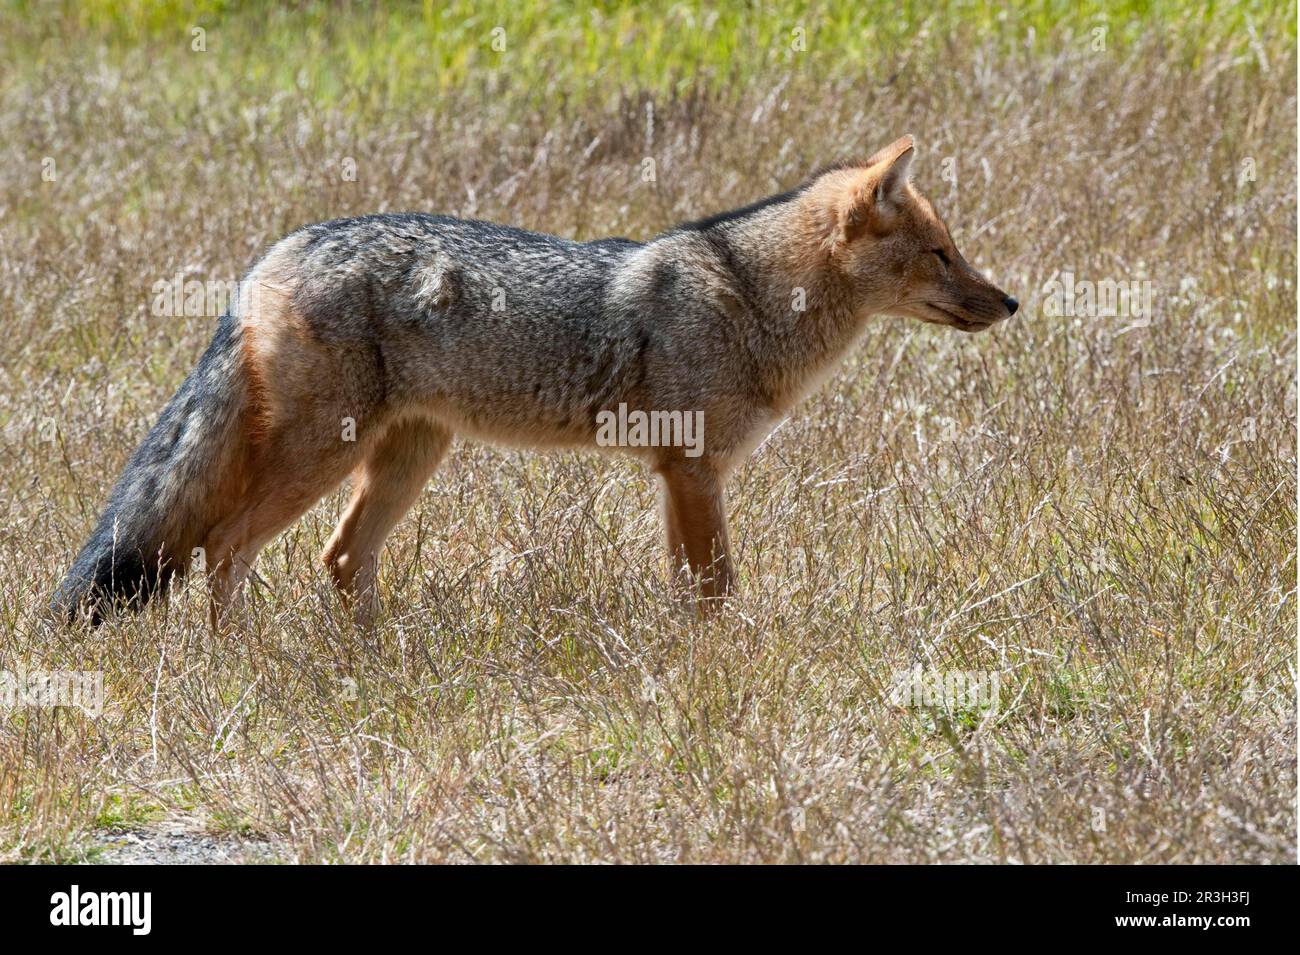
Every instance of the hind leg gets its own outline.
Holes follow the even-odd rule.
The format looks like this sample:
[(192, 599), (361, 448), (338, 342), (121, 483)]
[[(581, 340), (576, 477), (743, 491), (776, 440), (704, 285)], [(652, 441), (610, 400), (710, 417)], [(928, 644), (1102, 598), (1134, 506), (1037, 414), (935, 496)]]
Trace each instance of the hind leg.
[(351, 446), (327, 451), (317, 446), (308, 453), (296, 443), (283, 440), (269, 444), (251, 470), (253, 476), (237, 499), (224, 509), (226, 516), (208, 534), (203, 545), (208, 566), (211, 600), (210, 615), (214, 626), (238, 613), (244, 604), (245, 582), (261, 549), (320, 499), (339, 485), (355, 461)]
[(322, 559), (345, 600), (351, 600), (355, 619), (362, 625), (369, 625), (373, 619), (378, 599), (376, 581), (379, 554), (392, 529), (415, 502), (449, 446), (452, 434), (444, 426), (425, 419), (410, 418), (399, 421), (391, 426), (366, 457), (354, 474), (354, 490), (349, 506), (322, 553)]

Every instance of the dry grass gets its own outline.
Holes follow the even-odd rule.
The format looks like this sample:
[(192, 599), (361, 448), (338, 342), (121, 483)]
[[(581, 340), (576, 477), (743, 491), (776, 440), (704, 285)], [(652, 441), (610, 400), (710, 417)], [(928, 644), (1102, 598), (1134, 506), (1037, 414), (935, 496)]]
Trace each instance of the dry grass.
[[(96, 826), (191, 809), (214, 825), (274, 838), (284, 859), (303, 861), (744, 861), (1295, 862), (1296, 764), (1295, 44), (1283, 32), (1246, 55), (1205, 53), (1193, 61), (1153, 40), (1125, 52), (1093, 53), (1085, 42), (1019, 59), (953, 43), (941, 71), (904, 52), (842, 79), (555, 105), (540, 114), (454, 92), (428, 107), (332, 111), (292, 93), (258, 103), (219, 98), (195, 115), (174, 115), (164, 86), (91, 60), (10, 84), (0, 105), (0, 365), (0, 501), (0, 667), (103, 669), (110, 706), (97, 721), (67, 709), (0, 712), (0, 852), (10, 859), (79, 858)], [(152, 316), (152, 285), (171, 276), (231, 280), (274, 238), (309, 220), (407, 207), (483, 217), (573, 236), (648, 235), (669, 224), (787, 187), (820, 162), (873, 149), (906, 131), (919, 138), (918, 183), (940, 205), (966, 255), (1026, 302), (1019, 318), (982, 337), (881, 319), (840, 374), (761, 448), (730, 490), (743, 593), (718, 620), (697, 623), (666, 594), (651, 481), (623, 461), (459, 446), (391, 542), (384, 570), (385, 623), (373, 637), (352, 631), (315, 559), (343, 500), (332, 496), (263, 554), (248, 629), (209, 632), (202, 587), (97, 631), (52, 629), (41, 610), (129, 452), (202, 349), (214, 321)], [(1045, 317), (1038, 290), (1063, 268), (1090, 279), (1151, 279), (1154, 320)], [(899, 708), (885, 700), (894, 672), (914, 666), (999, 673), (1000, 707), (988, 713)], [(57, 181), (40, 182), (41, 156), (56, 159)], [(943, 157), (955, 158), (958, 184), (940, 180)], [(656, 158), (658, 183), (640, 181), (645, 156)], [(357, 160), (356, 182), (340, 177), (343, 157)]]

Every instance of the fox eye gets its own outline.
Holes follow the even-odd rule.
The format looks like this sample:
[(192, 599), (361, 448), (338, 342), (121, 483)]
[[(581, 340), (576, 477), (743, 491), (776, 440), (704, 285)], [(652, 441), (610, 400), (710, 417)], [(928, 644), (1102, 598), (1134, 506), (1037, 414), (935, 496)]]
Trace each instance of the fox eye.
[(944, 265), (949, 265), (950, 261), (945, 251), (939, 247), (931, 251), (937, 256)]

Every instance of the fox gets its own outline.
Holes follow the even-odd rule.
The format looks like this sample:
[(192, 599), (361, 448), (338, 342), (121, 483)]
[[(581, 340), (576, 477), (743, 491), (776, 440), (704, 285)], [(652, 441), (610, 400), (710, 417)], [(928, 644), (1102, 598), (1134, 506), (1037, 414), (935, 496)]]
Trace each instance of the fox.
[(724, 482), (772, 430), (831, 375), (874, 316), (906, 317), (975, 334), (1015, 315), (1019, 303), (964, 260), (936, 209), (910, 182), (915, 140), (909, 134), (864, 159), (824, 166), (789, 192), (671, 228), (643, 242), (619, 237), (580, 242), (510, 226), (424, 213), (373, 214), (305, 226), (275, 243), (244, 275), (205, 352), (126, 465), (98, 521), (50, 602), (56, 615), (98, 623), (120, 610), (137, 610), (196, 564), (207, 575), (214, 626), (239, 607), (258, 551), (351, 476), (351, 499), (320, 557), (334, 585), (358, 623), (374, 623), (381, 548), (448, 452), (454, 437), (522, 448), (605, 448), (598, 435), (609, 415), (641, 412), (700, 422), (694, 441), (616, 441), (614, 450), (638, 460), (658, 477), (671, 578), (702, 608), (716, 607), (738, 588), (728, 535)]

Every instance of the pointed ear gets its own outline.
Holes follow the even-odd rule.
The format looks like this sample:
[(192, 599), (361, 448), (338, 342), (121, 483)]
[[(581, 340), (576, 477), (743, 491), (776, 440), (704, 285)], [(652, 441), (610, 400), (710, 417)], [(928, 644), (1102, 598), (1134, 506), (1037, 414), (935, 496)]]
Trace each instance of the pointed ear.
[(868, 162), (874, 173), (875, 167), (880, 166), (875, 191), (875, 200), (878, 204), (897, 203), (902, 200), (909, 179), (911, 163), (915, 153), (913, 136), (906, 135), (873, 155)]
[(839, 208), (839, 241), (851, 242), (871, 229), (883, 232), (889, 229), (895, 210), (904, 197), (914, 150), (914, 138), (908, 134), (871, 156)]

